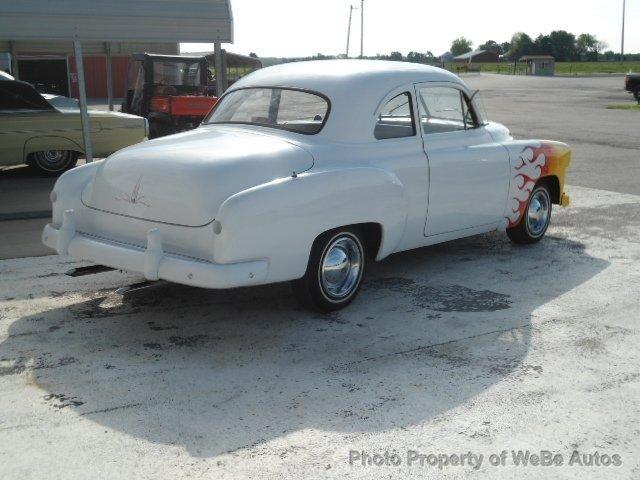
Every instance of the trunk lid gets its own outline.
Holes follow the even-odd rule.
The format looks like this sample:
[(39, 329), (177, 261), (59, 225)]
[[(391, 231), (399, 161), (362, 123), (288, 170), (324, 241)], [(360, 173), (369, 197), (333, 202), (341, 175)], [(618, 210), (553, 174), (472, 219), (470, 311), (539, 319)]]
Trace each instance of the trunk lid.
[(311, 168), (313, 164), (313, 157), (304, 149), (280, 137), (240, 128), (220, 126), (212, 126), (146, 142), (124, 149), (112, 155), (102, 163), (94, 179), (83, 191), (82, 200), (87, 207), (107, 212), (145, 220), (192, 227), (205, 225), (213, 221), (220, 206), (228, 197), (246, 189)]

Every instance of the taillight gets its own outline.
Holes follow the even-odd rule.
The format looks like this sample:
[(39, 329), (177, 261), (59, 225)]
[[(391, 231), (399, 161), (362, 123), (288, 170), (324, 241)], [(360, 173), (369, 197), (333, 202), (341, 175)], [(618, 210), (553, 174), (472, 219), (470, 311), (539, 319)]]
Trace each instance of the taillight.
[(171, 102), (170, 97), (152, 97), (150, 104), (150, 111), (165, 113), (170, 114), (171, 110)]

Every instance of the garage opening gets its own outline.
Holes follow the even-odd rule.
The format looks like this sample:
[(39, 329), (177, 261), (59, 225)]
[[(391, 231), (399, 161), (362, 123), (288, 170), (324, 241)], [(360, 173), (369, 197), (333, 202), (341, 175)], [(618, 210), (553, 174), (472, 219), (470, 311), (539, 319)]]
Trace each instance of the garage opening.
[(18, 59), (18, 70), (20, 73), (20, 80), (25, 81), (33, 85), (41, 93), (47, 93), (65, 96), (69, 96), (68, 71), (66, 58), (59, 59)]

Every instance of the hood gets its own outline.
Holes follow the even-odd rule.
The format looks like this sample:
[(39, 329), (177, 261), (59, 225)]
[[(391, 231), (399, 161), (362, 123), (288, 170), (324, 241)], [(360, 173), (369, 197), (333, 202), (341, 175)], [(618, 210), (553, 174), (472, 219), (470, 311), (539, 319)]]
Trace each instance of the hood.
[(138, 144), (115, 153), (103, 162), (99, 168), (94, 179), (83, 191), (82, 200), (86, 206), (108, 212), (146, 220), (186, 226), (201, 226), (212, 222), (220, 206), (225, 200), (234, 194), (255, 186), (307, 170), (313, 165), (313, 158), (306, 150), (278, 137), (232, 127), (217, 126), (199, 128), (195, 130)]

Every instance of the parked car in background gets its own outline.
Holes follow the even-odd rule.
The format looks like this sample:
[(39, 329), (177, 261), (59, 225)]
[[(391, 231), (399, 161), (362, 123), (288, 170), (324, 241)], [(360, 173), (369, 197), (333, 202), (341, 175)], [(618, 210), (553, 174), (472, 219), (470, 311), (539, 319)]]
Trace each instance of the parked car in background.
[[(75, 166), (78, 158), (85, 154), (79, 109), (73, 108), (73, 100), (56, 97), (50, 102), (26, 82), (0, 79), (0, 166), (14, 165), (26, 163), (39, 172), (48, 175), (57, 175)], [(91, 138), (95, 157), (105, 156), (122, 148), (141, 142), (148, 134), (146, 119), (137, 116), (114, 112), (90, 110), (89, 114), (91, 126)], [(65, 104), (66, 108), (55, 108), (55, 104)]]
[(226, 288), (292, 281), (294, 292), (304, 306), (325, 312), (345, 307), (358, 294), (367, 262), (383, 259), (393, 253), (500, 229), (516, 244), (534, 243), (542, 239), (550, 222), (553, 204), (569, 205), (563, 186), (572, 151), (563, 143), (538, 140), (514, 140), (505, 126), (485, 120), (474, 100), (474, 95), (459, 77), (438, 68), (399, 62), (343, 60), (285, 64), (260, 70), (240, 79), (223, 97), (198, 129), (126, 148), (103, 161), (76, 168), (59, 178), (53, 191), (53, 220), (43, 231), (43, 242), (61, 254), (115, 268), (141, 273), (149, 280), (161, 279), (206, 288)]
[(632, 74), (634, 73), (630, 73), (625, 76), (625, 89), (634, 95), (634, 97), (640, 105), (640, 73)]

